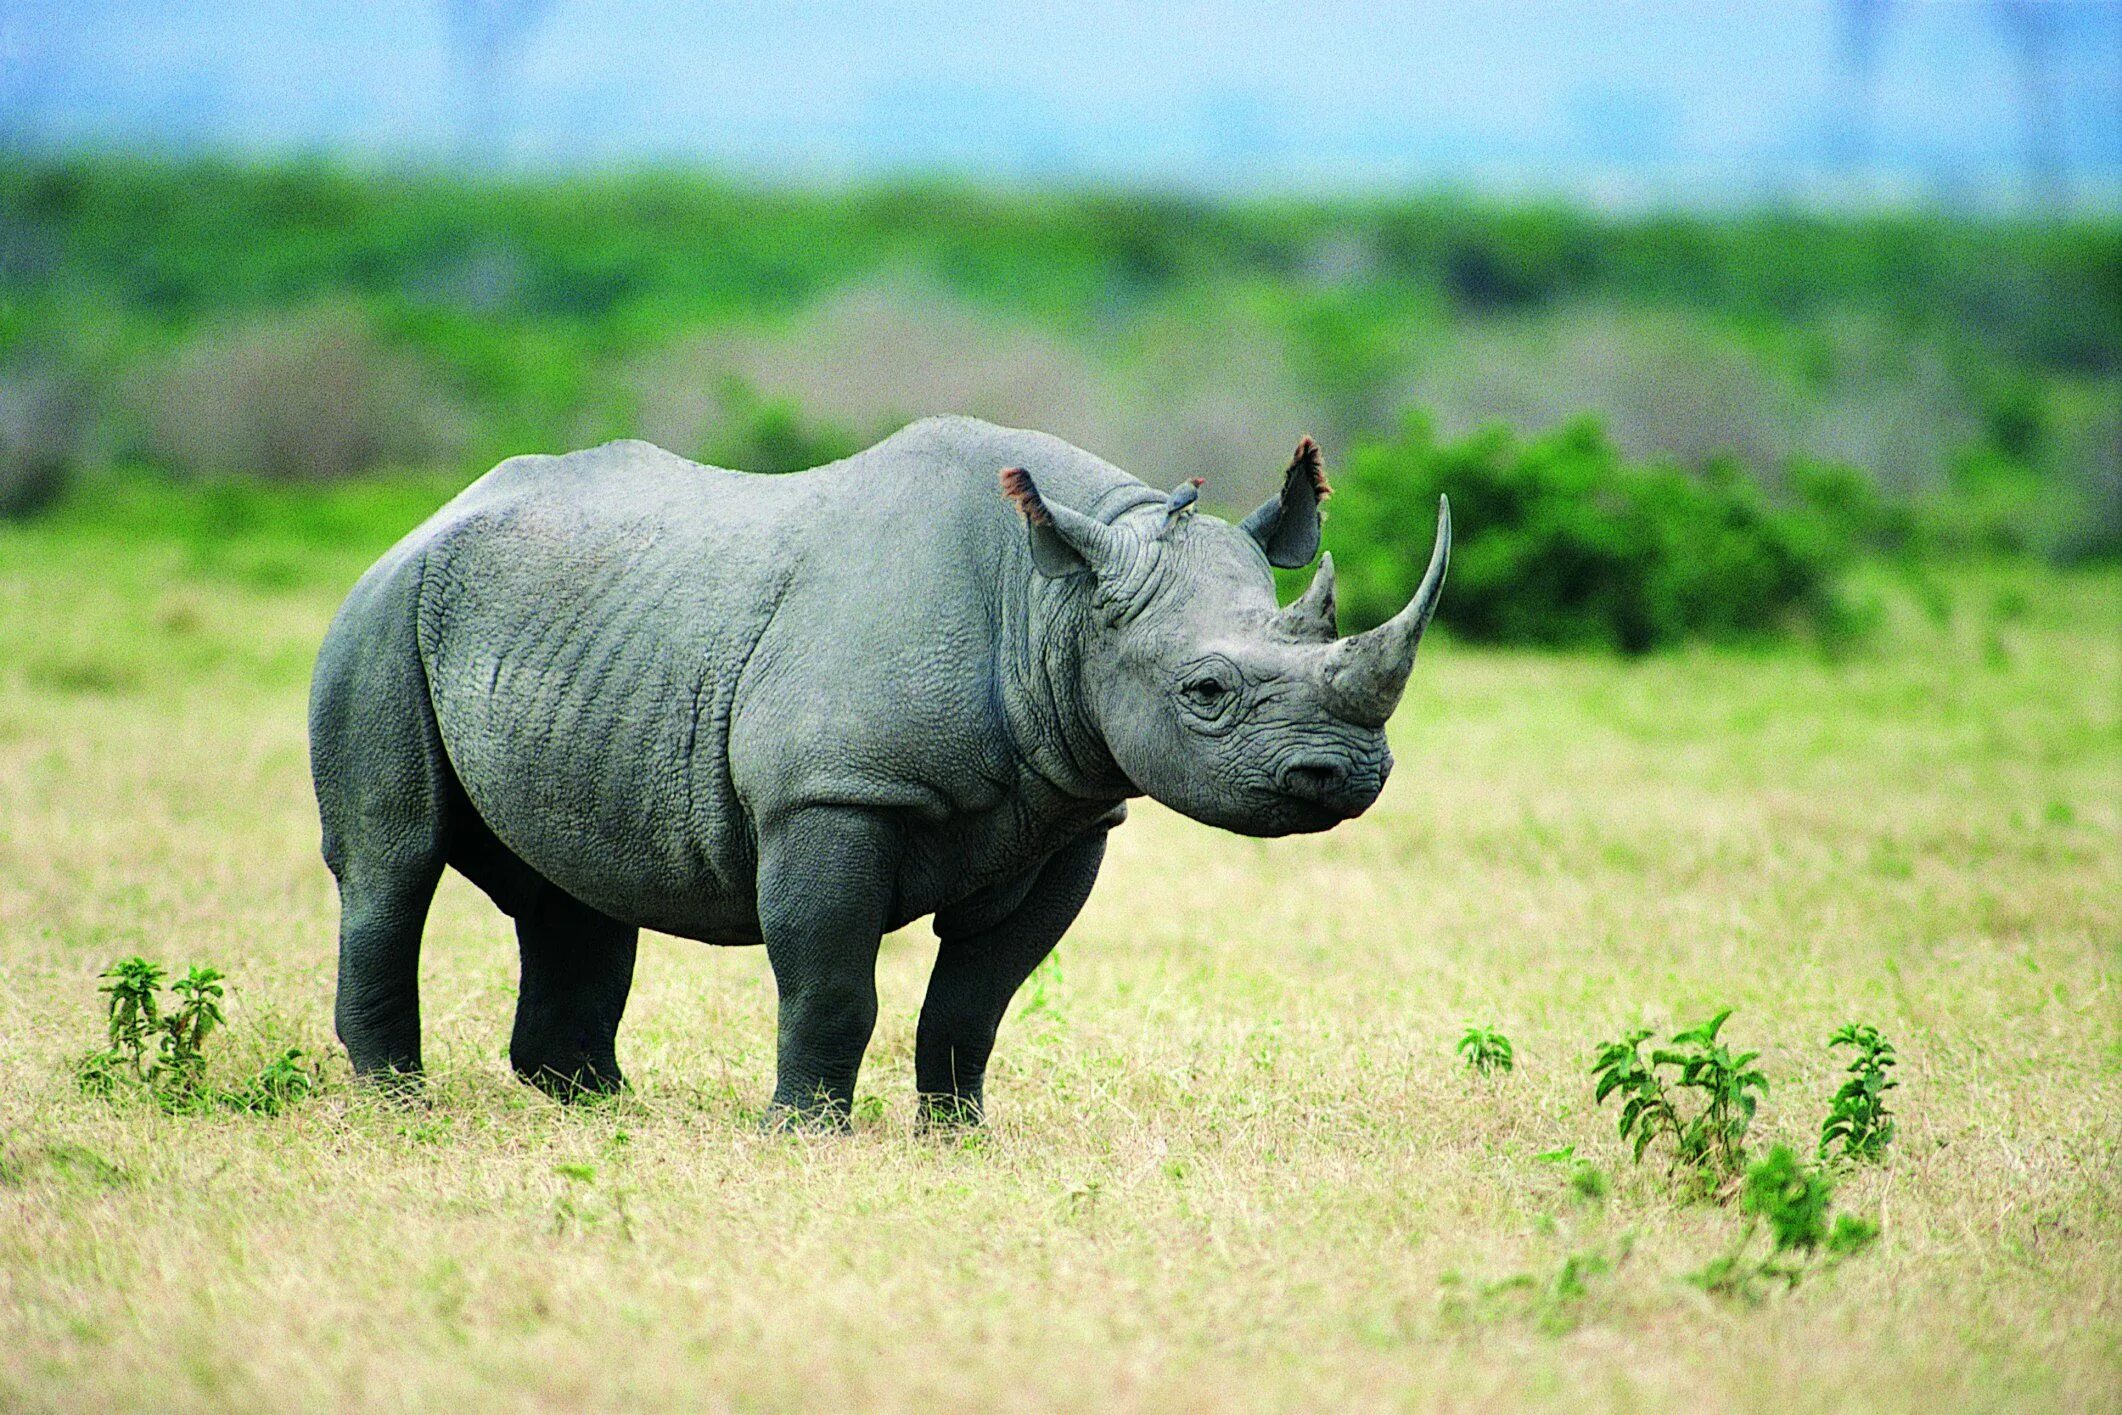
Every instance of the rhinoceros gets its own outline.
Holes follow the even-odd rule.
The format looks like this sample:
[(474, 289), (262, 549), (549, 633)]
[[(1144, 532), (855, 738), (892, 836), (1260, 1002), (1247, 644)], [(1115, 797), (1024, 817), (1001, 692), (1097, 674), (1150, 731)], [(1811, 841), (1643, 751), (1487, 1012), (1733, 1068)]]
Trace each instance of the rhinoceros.
[(638, 440), (502, 462), (400, 541), (356, 583), (324, 638), (314, 675), (309, 724), (323, 848), (342, 901), (336, 1025), (357, 1073), (406, 1087), (422, 1066), (417, 963), (427, 909), (445, 866), (469, 878), (516, 922), (522, 971), (509, 1058), (521, 1077), (563, 1099), (621, 1087), (615, 1044), (643, 927), (720, 945), (764, 944), (778, 992), (778, 1073), (768, 1124), (844, 1126), (878, 1007), (872, 973), (882, 934), (929, 915), (940, 945), (918, 1022), (915, 1081), (925, 1121), (978, 1122), (989, 1056), (1008, 1003), (1083, 906), (1128, 799), (1145, 794), (1198, 821), (1255, 837), (1319, 831), (1361, 814), (1378, 796), (1393, 762), (1384, 736), (1447, 572), (1451, 523), (1442, 501), (1428, 570), (1404, 611), (1365, 634), (1337, 636), (1331, 556), (1301, 598), (1279, 609), (1269, 566), (1302, 567), (1317, 555), (1326, 482), (1316, 444), (1302, 441), (1277, 494), (1232, 526), (1055, 437), (953, 417), (921, 421), (847, 459), (796, 474), (756, 475), (705, 467)]

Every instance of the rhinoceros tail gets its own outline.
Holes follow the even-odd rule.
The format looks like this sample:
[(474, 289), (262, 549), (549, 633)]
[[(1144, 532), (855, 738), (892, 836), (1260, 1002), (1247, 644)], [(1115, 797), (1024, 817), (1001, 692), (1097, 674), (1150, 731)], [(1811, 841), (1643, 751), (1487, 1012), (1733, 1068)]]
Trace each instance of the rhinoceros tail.
[(1322, 501), (1333, 493), (1324, 472), (1321, 448), (1312, 437), (1306, 435), (1301, 438), (1295, 450), (1287, 476), (1301, 470), (1308, 476), (1318, 500)]
[(1051, 525), (1052, 518), (1029, 473), (1022, 467), (1008, 467), (1001, 470), (999, 477), (1002, 493), (1013, 503), (1028, 522), (1034, 525)]

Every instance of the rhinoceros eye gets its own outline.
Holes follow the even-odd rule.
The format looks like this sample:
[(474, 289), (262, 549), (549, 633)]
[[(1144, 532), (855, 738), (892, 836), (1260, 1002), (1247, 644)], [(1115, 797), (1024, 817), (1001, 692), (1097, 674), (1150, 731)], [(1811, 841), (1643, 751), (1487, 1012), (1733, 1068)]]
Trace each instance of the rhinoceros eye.
[(1219, 655), (1209, 655), (1183, 668), (1177, 676), (1176, 700), (1196, 727), (1205, 730), (1221, 730), (1237, 720), (1245, 699), (1245, 677), (1237, 667)]
[(1193, 705), (1207, 711), (1213, 711), (1222, 705), (1231, 690), (1221, 678), (1212, 675), (1198, 678), (1188, 683), (1183, 690)]

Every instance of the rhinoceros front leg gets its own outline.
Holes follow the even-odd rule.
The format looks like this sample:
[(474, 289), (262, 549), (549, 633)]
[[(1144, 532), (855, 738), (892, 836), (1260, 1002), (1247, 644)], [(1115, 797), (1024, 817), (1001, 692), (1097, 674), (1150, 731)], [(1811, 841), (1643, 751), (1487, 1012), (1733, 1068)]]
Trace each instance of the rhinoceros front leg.
[(934, 923), (941, 945), (917, 1026), (916, 1066), (922, 1118), (930, 1124), (978, 1124), (983, 1117), (984, 1074), (1002, 1018), (1012, 997), (1071, 925), (1091, 891), (1104, 854), (1107, 831), (1100, 829), (1075, 841), (1047, 859), (1013, 907), (998, 918), (978, 900), (939, 913)]
[(856, 1080), (876, 1020), (875, 963), (895, 884), (902, 840), (896, 827), (877, 815), (857, 808), (804, 808), (761, 828), (758, 886), (760, 926), (779, 994), (778, 1080), (766, 1121), (769, 1128), (848, 1128)]

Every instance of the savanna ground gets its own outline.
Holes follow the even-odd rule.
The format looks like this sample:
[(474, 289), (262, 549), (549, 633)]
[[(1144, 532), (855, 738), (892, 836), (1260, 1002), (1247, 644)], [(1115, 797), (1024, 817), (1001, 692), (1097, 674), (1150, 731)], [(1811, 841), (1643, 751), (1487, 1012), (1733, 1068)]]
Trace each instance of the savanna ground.
[[(239, 499), (212, 528), (152, 498), (75, 509), (0, 537), (0, 1398), (4, 1408), (1283, 1408), (2096, 1409), (2122, 1400), (2122, 1011), (2115, 995), (2122, 889), (2118, 577), (2012, 569), (1942, 575), (1921, 595), (1880, 573), (1881, 629), (1846, 653), (1697, 651), (1637, 662), (1430, 646), (1393, 730), (1399, 770), (1373, 813), (1324, 837), (1255, 843), (1139, 807), (1081, 921), (1011, 1014), (989, 1086), (994, 1125), (964, 1140), (918, 1134), (911, 1120), (912, 1037), (932, 943), (919, 926), (886, 942), (863, 1119), (852, 1139), (762, 1137), (753, 1122), (773, 1078), (773, 991), (762, 955), (648, 937), (619, 1051), (635, 1088), (617, 1104), (564, 1110), (511, 1080), (503, 1054), (515, 987), (509, 928), (467, 884), (446, 883), (430, 924), (423, 974), (431, 1103), (402, 1109), (354, 1091), (329, 1030), (336, 902), (316, 850), (302, 720), (308, 661), (337, 596), (429, 494), (415, 487), (255, 525)], [(1735, 1211), (1679, 1199), (1658, 1163), (1633, 1167), (1587, 1085), (1592, 1046), (1638, 1023), (1668, 1032), (1731, 1005), (1730, 1039), (1763, 1049), (1773, 1087), (1754, 1136), (1810, 1148), (1838, 1071), (1822, 1039), (1846, 1020), (1875, 1021), (1901, 1046), (1900, 1136), (1888, 1162), (1845, 1179), (1837, 1202), (1885, 1225), (1877, 1247), (1758, 1306), (1716, 1300), (1683, 1280), (1730, 1242)], [(287, 1044), (327, 1057), (327, 1091), (281, 1116), (178, 1116), (81, 1095), (70, 1063), (101, 1039), (97, 971), (133, 953), (224, 968), (235, 986), (213, 1069), (231, 1082)], [(1477, 1079), (1451, 1053), (1466, 1022), (1495, 1022), (1517, 1042), (1515, 1073)], [(1604, 1202), (1579, 1200), (1545, 1153), (1570, 1145), (1613, 1175)], [(1573, 1253), (1610, 1259), (1573, 1297), (1554, 1281)]]

